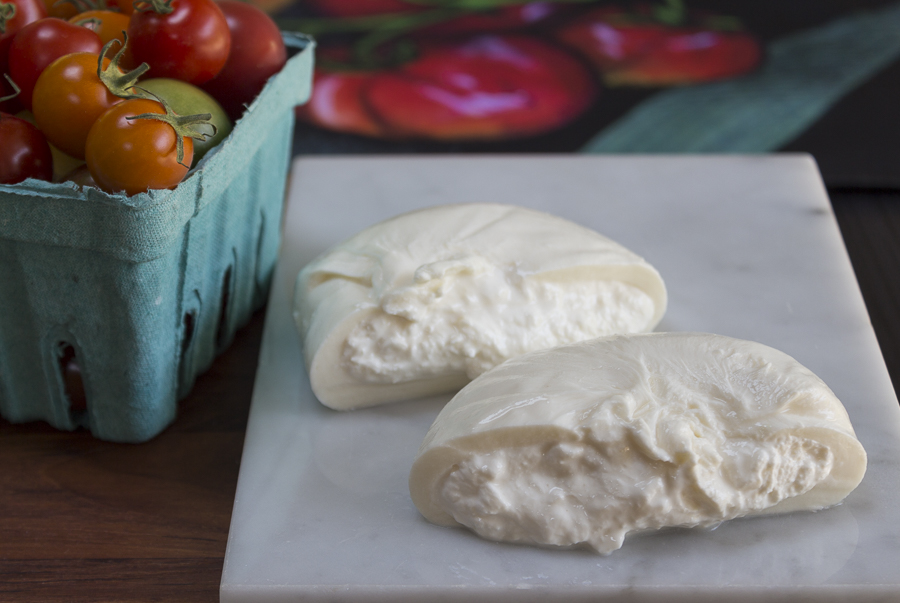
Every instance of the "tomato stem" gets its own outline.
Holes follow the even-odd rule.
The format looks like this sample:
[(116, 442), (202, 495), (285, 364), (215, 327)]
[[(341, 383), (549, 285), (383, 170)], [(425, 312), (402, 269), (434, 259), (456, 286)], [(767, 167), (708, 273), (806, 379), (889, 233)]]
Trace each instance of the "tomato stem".
[[(79, 14), (93, 10), (111, 10), (106, 1), (106, 0), (59, 0), (54, 3), (54, 7), (61, 6), (68, 4), (72, 5), (77, 10)], [(118, 10), (117, 6), (114, 10)]]
[(130, 92), (141, 76), (149, 70), (149, 64), (143, 63), (129, 72), (122, 72), (119, 63), (127, 46), (127, 33), (123, 31), (123, 41), (119, 50), (110, 60), (109, 65), (104, 69), (103, 62), (111, 46), (116, 43), (120, 43), (118, 39), (108, 41), (101, 50), (98, 61), (97, 75), (111, 93), (121, 98), (144, 98), (138, 93)]
[(101, 20), (95, 17), (83, 19), (74, 22), (74, 24), (82, 27), (86, 27), (95, 31), (102, 24)]
[(154, 12), (158, 14), (168, 14), (174, 11), (172, 4), (173, 0), (134, 0), (133, 5), (136, 11), (141, 12)]
[(19, 94), (20, 94), (21, 90), (16, 84), (13, 80), (8, 74), (4, 73), (4, 77), (9, 83), (13, 90), (13, 93), (9, 95), (0, 98), (0, 103), (10, 100), (14, 98)]
[[(161, 121), (170, 125), (176, 133), (176, 159), (179, 164), (189, 168), (190, 166), (183, 163), (184, 155), (183, 138), (188, 137), (202, 142), (215, 135), (217, 131), (216, 127), (211, 121), (211, 114), (207, 113), (183, 116), (176, 114), (165, 100), (150, 92), (139, 87), (134, 88), (139, 91), (139, 96), (143, 98), (158, 101), (165, 111), (166, 114), (148, 113), (127, 117), (129, 121), (139, 119), (148, 119)], [(212, 130), (212, 134), (199, 130), (199, 126), (209, 126)]]
[(12, 3), (0, 3), (0, 33), (6, 33), (7, 23), (15, 17), (16, 13), (16, 5)]

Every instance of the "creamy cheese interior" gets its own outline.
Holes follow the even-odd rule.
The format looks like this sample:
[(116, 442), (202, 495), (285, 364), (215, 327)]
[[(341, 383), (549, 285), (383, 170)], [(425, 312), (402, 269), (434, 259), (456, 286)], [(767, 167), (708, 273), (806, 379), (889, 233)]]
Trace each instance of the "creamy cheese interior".
[(667, 293), (660, 275), (649, 263), (623, 246), (583, 226), (552, 215), (520, 207), (496, 204), (475, 203), (429, 207), (375, 224), (334, 247), (305, 266), (296, 277), (293, 314), (301, 339), (310, 385), (318, 400), (332, 409), (346, 410), (458, 390), (481, 373), (524, 352), (616, 333), (652, 331), (666, 313)]
[(599, 553), (609, 553), (621, 547), (627, 533), (671, 526), (709, 526), (773, 506), (784, 499), (806, 493), (830, 473), (835, 457), (830, 449), (812, 440), (794, 436), (783, 436), (770, 441), (738, 439), (718, 443), (697, 441), (693, 426), (683, 424), (677, 437), (685, 450), (703, 449), (703, 457), (680, 460), (661, 458), (648, 447), (613, 445), (587, 437), (578, 443), (563, 442), (502, 449), (485, 454), (473, 454), (458, 464), (439, 485), (439, 503), (456, 521), (488, 539), (565, 546), (585, 543)]
[(471, 379), (509, 358), (529, 351), (592, 338), (611, 333), (640, 331), (650, 322), (655, 311), (654, 300), (640, 289), (619, 281), (590, 280), (561, 283), (522, 276), (513, 264), (498, 266), (479, 256), (467, 256), (422, 266), (416, 271), (411, 285), (389, 293), (381, 301), (379, 310), (358, 324), (349, 334), (343, 349), (343, 361), (346, 369), (354, 378), (375, 383), (395, 383), (429, 376), (462, 373)]
[(487, 539), (559, 546), (585, 545), (605, 554), (621, 547), (626, 534), (668, 527), (708, 526), (746, 515), (822, 509), (838, 503), (858, 485), (866, 470), (866, 453), (856, 438), (845, 409), (823, 381), (786, 354), (757, 343), (704, 333), (658, 333), (607, 337), (517, 356), (478, 377), (463, 389), (443, 408), (426, 436), (410, 472), (410, 494), (420, 513), (437, 524), (466, 526)]

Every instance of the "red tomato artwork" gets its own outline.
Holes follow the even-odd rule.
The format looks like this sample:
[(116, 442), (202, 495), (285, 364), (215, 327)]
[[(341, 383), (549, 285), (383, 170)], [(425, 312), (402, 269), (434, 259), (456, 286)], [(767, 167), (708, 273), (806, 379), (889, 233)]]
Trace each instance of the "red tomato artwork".
[(598, 95), (598, 87), (588, 69), (568, 52), (536, 38), (521, 36), (486, 36), (425, 46), (417, 58), (396, 68), (369, 72), (318, 71), (312, 100), (300, 116), (317, 125), (346, 132), (388, 138), (420, 138), (438, 140), (491, 140), (536, 135), (559, 127), (576, 118), (588, 108)]
[(393, 136), (371, 111), (364, 100), (364, 90), (376, 75), (369, 72), (337, 72), (331, 73), (317, 69), (313, 84), (313, 93), (308, 103), (297, 108), (297, 115), (300, 119), (323, 128), (343, 132), (374, 137), (389, 138)]
[(762, 54), (758, 41), (745, 31), (718, 30), (696, 26), (668, 26), (663, 23), (628, 19), (621, 11), (600, 8), (561, 28), (557, 34), (559, 39), (579, 51), (592, 62), (602, 74), (604, 83), (610, 86), (663, 86), (695, 84), (739, 76), (759, 66)]
[(463, 140), (520, 137), (549, 131), (574, 119), (593, 102), (598, 91), (591, 76), (581, 63), (566, 52), (536, 38), (522, 37), (480, 36), (460, 44), (440, 45), (425, 50), (419, 58), (394, 71), (377, 75), (366, 88), (366, 100), (384, 124), (399, 135), (420, 136), (443, 140)]

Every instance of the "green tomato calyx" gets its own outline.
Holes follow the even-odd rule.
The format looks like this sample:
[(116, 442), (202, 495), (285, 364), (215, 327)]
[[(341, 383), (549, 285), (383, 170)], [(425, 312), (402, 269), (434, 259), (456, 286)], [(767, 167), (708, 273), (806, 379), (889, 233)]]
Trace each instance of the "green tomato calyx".
[(124, 42), (118, 52), (110, 59), (110, 63), (104, 69), (103, 62), (110, 47), (120, 40), (114, 39), (106, 43), (101, 50), (98, 61), (97, 75), (111, 93), (121, 98), (128, 99), (145, 97), (133, 91), (139, 78), (149, 70), (149, 65), (145, 62), (129, 72), (123, 72), (119, 64), (127, 45), (127, 35), (123, 30)]
[(0, 34), (6, 33), (7, 23), (15, 17), (16, 13), (16, 6), (12, 3), (0, 3)]
[(147, 119), (161, 121), (170, 125), (176, 133), (176, 158), (178, 163), (185, 167), (191, 167), (183, 163), (184, 155), (183, 139), (187, 137), (197, 140), (204, 141), (215, 135), (217, 129), (215, 125), (211, 123), (211, 114), (207, 113), (182, 116), (174, 112), (166, 101), (146, 90), (135, 87), (141, 98), (158, 102), (165, 109), (165, 114), (153, 113), (148, 113), (127, 117), (129, 121), (139, 119)]
[(14, 98), (20, 94), (21, 90), (16, 84), (13, 80), (8, 74), (4, 74), (5, 79), (8, 81), (13, 90), (13, 93), (7, 96), (0, 97), (0, 103), (10, 100)]
[(172, 4), (173, 0), (135, 0), (133, 3), (135, 10), (139, 12), (154, 12), (158, 14), (168, 14), (174, 11)]

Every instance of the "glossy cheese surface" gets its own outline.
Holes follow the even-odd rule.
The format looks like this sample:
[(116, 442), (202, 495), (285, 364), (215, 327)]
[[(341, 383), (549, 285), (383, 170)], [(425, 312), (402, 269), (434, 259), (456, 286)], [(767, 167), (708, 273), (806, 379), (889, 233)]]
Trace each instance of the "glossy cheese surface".
[(746, 515), (820, 509), (839, 503), (859, 484), (866, 470), (866, 457), (842, 404), (819, 378), (788, 355), (758, 343), (701, 333), (659, 333), (605, 338), (522, 355), (480, 376), (457, 394), (439, 414), (425, 439), (410, 473), (410, 491), (415, 505), (428, 520), (441, 525), (465, 525), (488, 539), (546, 545), (585, 546), (606, 554), (622, 546), (626, 534), (672, 526), (708, 526)]
[(314, 393), (323, 404), (340, 410), (456, 390), (475, 377), (511, 357), (536, 350), (610, 334), (650, 331), (659, 322), (666, 308), (666, 289), (657, 271), (639, 256), (592, 230), (542, 212), (499, 204), (463, 204), (434, 207), (399, 216), (368, 228), (309, 263), (297, 276), (293, 315), (302, 338), (305, 359)]

